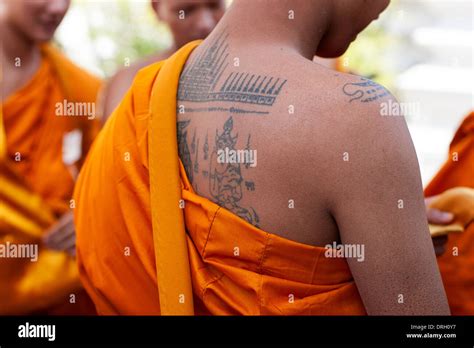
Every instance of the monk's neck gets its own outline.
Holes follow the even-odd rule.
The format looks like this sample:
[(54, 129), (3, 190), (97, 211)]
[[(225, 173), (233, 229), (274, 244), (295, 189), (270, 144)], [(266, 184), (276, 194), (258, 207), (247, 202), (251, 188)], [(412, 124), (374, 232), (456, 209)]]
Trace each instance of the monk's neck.
[(32, 78), (41, 65), (41, 54), (38, 45), (28, 40), (21, 34), (17, 32), (7, 25), (0, 21), (0, 31), (2, 36), (2, 40), (0, 50), (0, 59), (2, 70), (2, 82), (0, 90), (2, 100), (4, 100)]
[[(245, 45), (257, 45), (262, 47), (275, 46), (285, 49), (295, 51), (307, 59), (312, 60), (314, 56), (320, 41), (328, 29), (328, 8), (322, 7), (325, 2), (321, 1), (321, 6), (307, 6), (307, 1), (291, 0), (281, 0), (277, 1), (269, 0), (250, 1), (246, 0), (236, 0), (219, 23), (215, 31), (215, 36), (231, 27), (230, 34), (235, 42), (241, 41)], [(312, 0), (316, 3), (320, 0)]]
[(5, 68), (16, 67), (25, 67), (38, 66), (41, 59), (41, 56), (39, 47), (34, 41), (30, 40), (17, 30), (3, 22), (0, 22), (0, 30), (2, 34), (2, 41), (0, 49), (2, 64)]

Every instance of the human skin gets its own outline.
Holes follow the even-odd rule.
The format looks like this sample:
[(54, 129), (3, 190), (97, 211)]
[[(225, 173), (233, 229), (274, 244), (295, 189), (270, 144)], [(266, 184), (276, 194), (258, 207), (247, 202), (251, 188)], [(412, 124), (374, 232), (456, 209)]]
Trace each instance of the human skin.
[[(210, 199), (264, 230), (301, 243), (324, 246), (332, 242), (365, 246), (365, 260), (347, 259), (368, 314), (381, 315), (448, 315), (449, 311), (428, 228), (416, 153), (403, 117), (381, 117), (381, 103), (397, 100), (384, 88), (371, 81), (352, 75), (334, 72), (311, 62), (313, 56), (335, 57), (343, 53), (360, 32), (388, 5), (388, 1), (306, 1), (242, 1), (235, 1), (214, 32), (190, 56), (181, 77), (178, 95), (178, 134), (180, 157), (194, 188), (200, 195)], [(219, 150), (226, 149), (255, 149), (258, 154), (258, 165), (254, 168), (232, 163), (223, 164), (216, 161)], [(207, 96), (199, 72), (212, 71), (211, 76), (219, 76)], [(222, 69), (196, 57), (211, 57), (216, 50), (225, 56)], [(267, 103), (263, 105), (243, 98), (249, 88)], [(266, 83), (253, 90), (252, 83), (257, 81)]]

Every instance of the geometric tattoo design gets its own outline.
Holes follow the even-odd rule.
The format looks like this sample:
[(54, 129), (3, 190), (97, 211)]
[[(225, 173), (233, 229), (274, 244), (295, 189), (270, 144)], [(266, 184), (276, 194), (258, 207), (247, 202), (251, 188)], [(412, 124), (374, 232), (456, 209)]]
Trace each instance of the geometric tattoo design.
[(220, 81), (228, 66), (228, 45), (226, 41), (228, 34), (225, 37), (223, 32), (217, 39), (188, 65), (183, 71), (179, 80), (178, 101), (202, 102), (223, 101), (269, 106), (273, 105), (277, 97), (280, 93), (287, 80), (268, 76), (241, 72), (232, 72), (226, 75), (224, 80)]
[(188, 133), (186, 128), (188, 127), (191, 120), (184, 121), (178, 121), (177, 124), (178, 151), (181, 160), (186, 171), (189, 181), (193, 183), (193, 172), (191, 155), (188, 143), (187, 138)]

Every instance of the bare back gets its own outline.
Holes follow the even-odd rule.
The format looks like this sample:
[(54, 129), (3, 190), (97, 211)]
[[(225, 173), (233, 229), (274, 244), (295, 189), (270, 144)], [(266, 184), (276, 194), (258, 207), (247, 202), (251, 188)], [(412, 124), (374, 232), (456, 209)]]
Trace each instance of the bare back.
[[(306, 112), (314, 101), (300, 91), (305, 88), (316, 88), (308, 83), (304, 70), (311, 69), (333, 77), (333, 72), (304, 59), (291, 52), (276, 56), (233, 44), (228, 35), (224, 33), (208, 44), (197, 48), (188, 61), (181, 76), (178, 99), (178, 126), (179, 152), (194, 189), (201, 195), (226, 208), (250, 223), (266, 231), (303, 243), (323, 246), (338, 239), (337, 228), (321, 196), (323, 188), (320, 181), (325, 168), (312, 155), (312, 149), (307, 146), (317, 147), (318, 137), (305, 123), (316, 121), (314, 116)], [(314, 170), (309, 178), (303, 167), (310, 167)], [(320, 105), (322, 110), (330, 105)], [(262, 65), (264, 56), (268, 56)]]
[(133, 82), (138, 71), (147, 66), (154, 63), (168, 58), (173, 53), (167, 50), (142, 59), (127, 67), (121, 69), (114, 74), (108, 81), (103, 92), (100, 114), (102, 115), (101, 122), (105, 123), (112, 113), (114, 109), (118, 106)]
[(224, 31), (216, 31), (191, 54), (181, 75), (177, 100), (177, 131), (179, 154), (193, 187), (197, 192), (265, 231), (302, 243), (318, 246), (340, 244), (361, 247), (363, 256), (359, 259), (348, 257), (348, 262), (362, 298), (369, 314), (447, 314), (448, 309), (427, 224), (417, 158), (404, 118), (399, 115), (383, 116), (382, 107), (397, 102), (385, 88), (362, 77), (335, 72), (312, 62), (289, 47), (262, 42), (258, 45), (237, 35), (233, 38)]

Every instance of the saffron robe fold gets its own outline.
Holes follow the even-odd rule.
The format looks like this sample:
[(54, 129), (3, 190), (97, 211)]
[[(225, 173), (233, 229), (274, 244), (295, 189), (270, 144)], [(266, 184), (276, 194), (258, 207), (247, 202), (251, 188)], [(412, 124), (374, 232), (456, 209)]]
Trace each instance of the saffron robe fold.
[(150, 66), (140, 71), (125, 98), (109, 119), (93, 146), (79, 177), (74, 196), (78, 204), (75, 214), (78, 258), (81, 280), (94, 302), (99, 314), (212, 315), (362, 315), (366, 313), (346, 260), (342, 258), (325, 257), (326, 248), (301, 244), (258, 229), (227, 210), (194, 193), (178, 155), (176, 127), (176, 95), (180, 73), (189, 55), (199, 42), (194, 42), (185, 46), (167, 60)]
[[(474, 315), (474, 226), (472, 222), (463, 233), (454, 233), (449, 234), (446, 252), (438, 258), (438, 262), (446, 291), (452, 315)], [(463, 187), (474, 188), (474, 112), (471, 112), (464, 120), (454, 137), (450, 145), (450, 157), (425, 189), (425, 196), (428, 197), (440, 194), (452, 188)]]
[[(33, 262), (25, 258), (0, 258), (0, 314), (29, 314), (33, 313), (66, 314), (93, 314), (95, 310), (80, 283), (75, 259), (65, 253), (43, 248), (41, 240), (45, 231), (62, 215), (68, 211), (73, 190), (74, 180), (71, 171), (75, 165), (80, 166), (83, 157), (69, 168), (63, 163), (63, 138), (69, 131), (80, 130), (82, 134), (81, 153), (85, 155), (99, 129), (99, 123), (83, 117), (60, 117), (55, 114), (55, 105), (64, 101), (93, 103), (101, 81), (77, 67), (52, 46), (46, 45), (41, 48), (42, 60), (38, 70), (29, 82), (4, 100), (0, 115), (0, 244), (39, 244), (38, 260)], [(75, 304), (69, 302), (71, 293), (75, 296)]]

